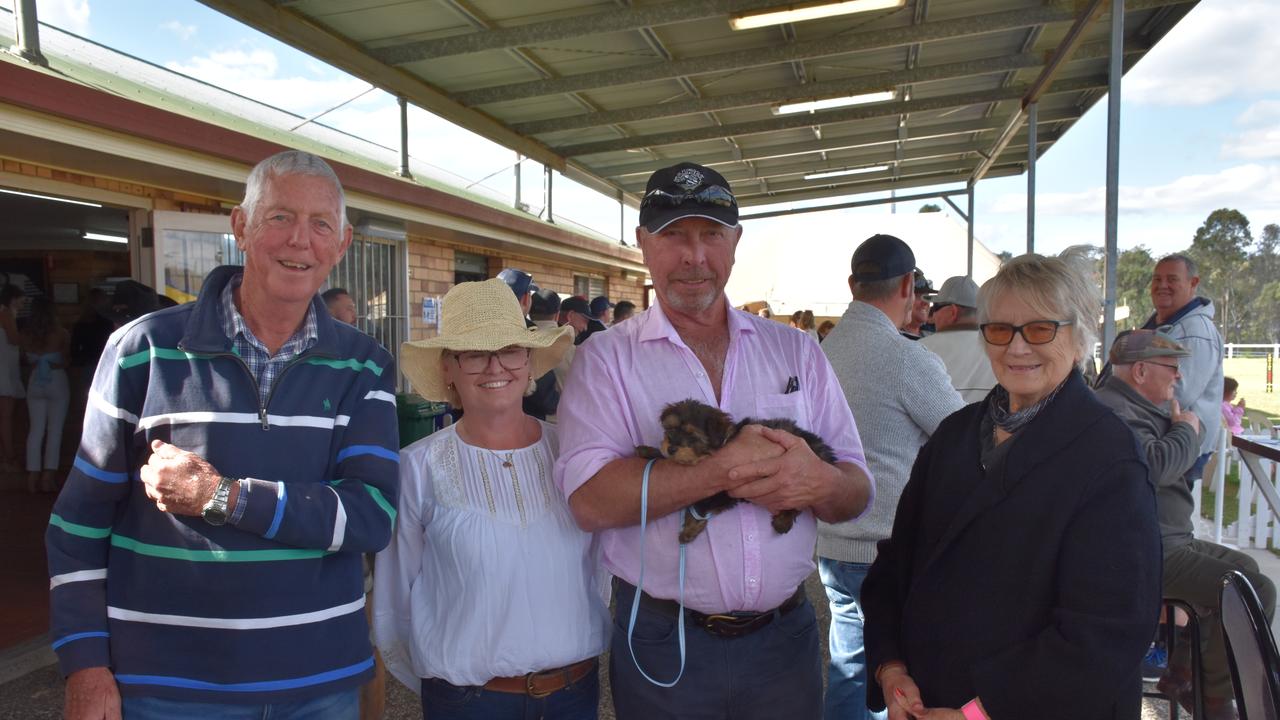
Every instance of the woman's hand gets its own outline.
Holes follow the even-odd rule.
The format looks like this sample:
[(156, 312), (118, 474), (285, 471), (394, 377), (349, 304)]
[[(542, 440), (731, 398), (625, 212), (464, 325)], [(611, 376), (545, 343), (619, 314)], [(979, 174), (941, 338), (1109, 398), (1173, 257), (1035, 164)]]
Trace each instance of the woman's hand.
[(902, 664), (894, 664), (883, 667), (877, 679), (882, 689), (888, 711), (888, 720), (908, 720), (912, 718), (924, 718), (927, 711), (921, 699), (919, 689)]

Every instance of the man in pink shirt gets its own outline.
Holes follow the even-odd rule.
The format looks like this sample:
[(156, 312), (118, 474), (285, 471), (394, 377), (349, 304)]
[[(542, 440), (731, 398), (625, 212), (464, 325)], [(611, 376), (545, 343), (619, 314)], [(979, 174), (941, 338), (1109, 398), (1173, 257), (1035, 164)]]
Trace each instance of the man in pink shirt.
[[(856, 426), (838, 381), (815, 341), (784, 326), (734, 309), (723, 292), (742, 230), (729, 184), (718, 172), (687, 162), (657, 171), (649, 179), (636, 233), (659, 302), (650, 309), (580, 347), (559, 407), (561, 453), (554, 474), (580, 527), (600, 534), (604, 563), (617, 579), (618, 606), (609, 673), (618, 720), (674, 716), (708, 718), (818, 718), (821, 714), (821, 670), (816, 621), (801, 584), (813, 569), (817, 518), (833, 523), (856, 517), (868, 506), (873, 492)], [(721, 491), (746, 501), (714, 516), (703, 533), (688, 544), (684, 589), (687, 660), (676, 686), (666, 689), (643, 679), (628, 649), (627, 624), (639, 574), (641, 488), (645, 461), (634, 456), (636, 445), (660, 446), (660, 412), (668, 403), (691, 398), (719, 407), (734, 418), (788, 418), (823, 438), (836, 451), (837, 464), (821, 462), (804, 441), (788, 433), (752, 426), (694, 467), (659, 459), (649, 479), (644, 586), (632, 639), (636, 660), (653, 679), (669, 683), (681, 668), (681, 651), (677, 642), (680, 529), (683, 508)], [(803, 510), (790, 532), (778, 535), (770, 525), (770, 514), (785, 509)]]

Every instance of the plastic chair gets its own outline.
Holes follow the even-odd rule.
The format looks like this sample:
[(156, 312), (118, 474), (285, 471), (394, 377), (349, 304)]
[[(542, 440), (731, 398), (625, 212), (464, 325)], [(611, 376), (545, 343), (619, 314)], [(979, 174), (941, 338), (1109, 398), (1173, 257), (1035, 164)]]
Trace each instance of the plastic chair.
[(1267, 436), (1272, 433), (1273, 422), (1269, 415), (1263, 411), (1253, 408), (1246, 408), (1241, 421), (1246, 434)]
[[(1166, 597), (1162, 599), (1162, 628), (1169, 657), (1173, 658), (1177, 636), (1177, 627), (1182, 625), (1184, 617), (1187, 636), (1186, 641), (1191, 643), (1191, 666), (1193, 697), (1192, 720), (1202, 720), (1205, 716), (1202, 677), (1201, 637), (1198, 616), (1194, 607), (1189, 603), (1181, 599)], [(1180, 711), (1178, 698), (1168, 696), (1154, 689), (1144, 690), (1143, 697), (1165, 699), (1169, 703), (1169, 720), (1178, 720)]]
[(1238, 711), (1242, 720), (1280, 720), (1280, 657), (1266, 617), (1253, 587), (1241, 572), (1233, 571), (1223, 576), (1220, 597), (1221, 615), (1229, 665)]

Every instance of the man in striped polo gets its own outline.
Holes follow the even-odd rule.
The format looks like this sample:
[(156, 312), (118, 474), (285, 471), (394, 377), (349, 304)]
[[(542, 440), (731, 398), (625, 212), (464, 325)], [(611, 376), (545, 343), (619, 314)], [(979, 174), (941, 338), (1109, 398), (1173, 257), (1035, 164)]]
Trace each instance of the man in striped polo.
[(95, 375), (74, 468), (55, 506), (47, 534), (51, 587), (51, 638), (67, 681), (65, 715), (73, 720), (179, 718), (357, 718), (358, 687), (373, 674), (359, 557), (387, 545), (395, 516), (398, 462), (393, 359), (375, 340), (332, 318), (316, 293), (351, 243), (342, 187), (327, 163), (307, 153), (287, 150), (262, 161), (248, 177), (244, 202), (230, 216), (245, 267), (218, 267), (207, 276), (197, 302), (146, 315), (113, 333)]

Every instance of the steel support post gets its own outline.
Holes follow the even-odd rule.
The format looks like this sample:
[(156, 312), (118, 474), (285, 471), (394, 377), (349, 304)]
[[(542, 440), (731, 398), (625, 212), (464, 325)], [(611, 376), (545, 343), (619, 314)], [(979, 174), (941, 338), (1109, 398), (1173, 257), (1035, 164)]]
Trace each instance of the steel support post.
[(1115, 321), (1118, 253), (1118, 189), (1121, 104), (1121, 81), (1123, 69), (1124, 0), (1113, 0), (1111, 14), (1111, 52), (1109, 72), (1106, 174), (1105, 245), (1106, 262), (1105, 269), (1102, 346), (1102, 357), (1107, 358), (1116, 333)]
[(1028, 126), (1027, 195), (1027, 253), (1033, 253), (1035, 249), (1035, 224), (1036, 186), (1037, 140), (1038, 102), (1031, 102), (1028, 107)]
[(615, 195), (619, 205), (619, 243), (625, 245), (626, 243), (625, 209), (624, 196), (623, 191), (619, 190)]
[(967, 184), (968, 213), (967, 214), (967, 276), (972, 279), (974, 267), (974, 247), (975, 241), (974, 228), (975, 210), (974, 183), (971, 179)]
[(13, 3), (15, 15), (15, 43), (11, 46), (10, 51), (32, 64), (47, 66), (47, 61), (41, 53), (39, 37), (37, 9), (37, 0), (17, 0)]
[(408, 133), (407, 99), (403, 96), (397, 96), (400, 114), (400, 166), (398, 174), (402, 177), (407, 178), (412, 178), (409, 166)]
[(516, 161), (514, 165), (514, 176), (515, 186), (514, 205), (517, 210), (523, 210), (522, 193), (522, 156), (518, 151), (516, 154)]
[(554, 223), (553, 208), (553, 169), (549, 166), (544, 166), (544, 205), (547, 222)]

